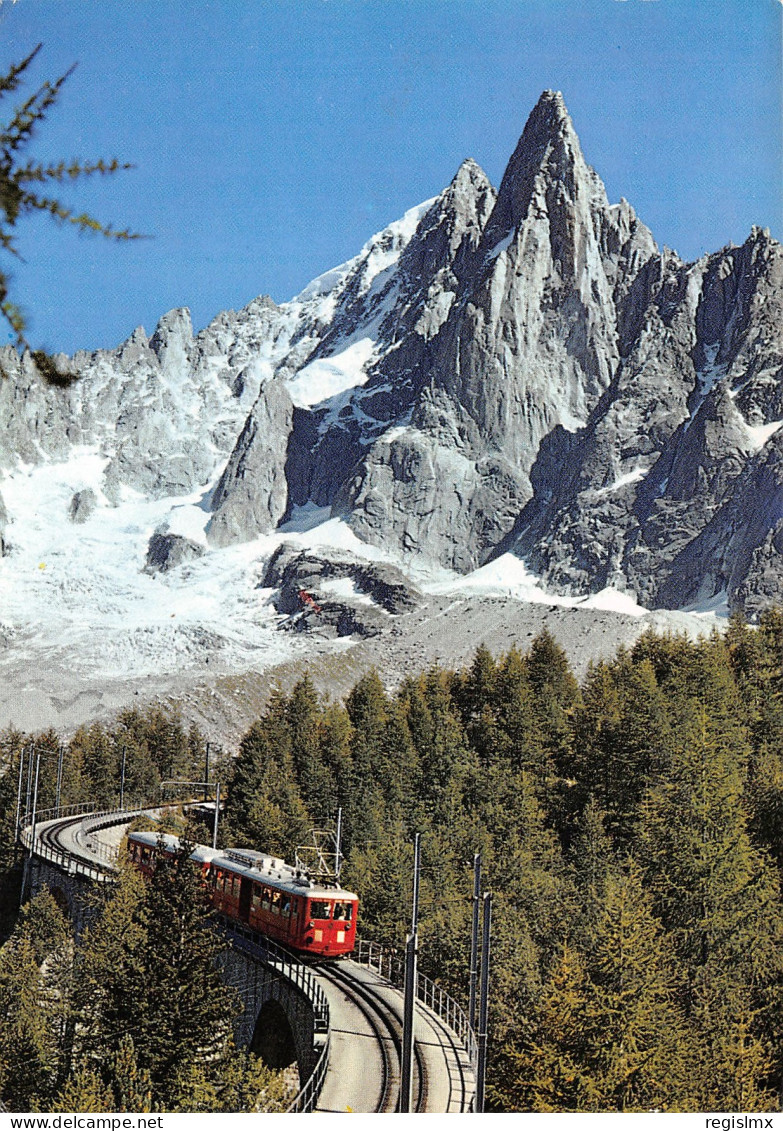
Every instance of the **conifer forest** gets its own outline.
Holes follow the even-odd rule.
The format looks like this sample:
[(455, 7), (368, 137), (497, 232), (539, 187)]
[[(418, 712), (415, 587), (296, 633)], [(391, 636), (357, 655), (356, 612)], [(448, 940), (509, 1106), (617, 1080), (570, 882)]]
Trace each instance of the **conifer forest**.
[[(220, 843), (251, 846), (290, 859), (311, 828), (343, 809), (344, 885), (360, 895), (360, 935), (401, 951), (409, 924), (414, 833), (422, 833), (420, 969), (464, 1003), (467, 997), (474, 853), (482, 853), (485, 887), (494, 893), (489, 1035), (488, 1108), (499, 1112), (774, 1111), (783, 1087), (783, 612), (771, 611), (753, 629), (734, 617), (725, 632), (696, 641), (648, 632), (609, 661), (592, 665), (580, 685), (558, 643), (546, 632), (500, 657), (479, 646), (470, 668), (456, 672), (436, 665), (388, 692), (376, 672), (362, 677), (342, 703), (322, 699), (307, 676), (288, 691), (272, 690), (265, 712), (214, 769), (227, 794)], [(5, 914), (0, 964), (0, 1099), (11, 1110), (78, 1111), (285, 1110), (281, 1076), (233, 1046), (230, 1026), (237, 1006), (214, 969), (217, 941), (191, 871), (174, 863), (147, 884), (131, 869), (99, 897), (90, 926), (76, 942), (54, 899), (41, 895), (16, 914), (18, 879), (13, 841), (19, 759), (28, 736), (6, 731), (0, 747), (0, 856)], [(204, 736), (158, 708), (121, 712), (112, 724), (81, 728), (66, 743), (62, 802), (116, 803), (124, 759), (126, 796), (153, 797), (162, 778), (201, 779), (205, 756)], [(41, 759), (40, 805), (53, 804), (60, 737), (52, 731), (34, 736)], [(185, 831), (192, 841), (212, 836), (194, 823)]]

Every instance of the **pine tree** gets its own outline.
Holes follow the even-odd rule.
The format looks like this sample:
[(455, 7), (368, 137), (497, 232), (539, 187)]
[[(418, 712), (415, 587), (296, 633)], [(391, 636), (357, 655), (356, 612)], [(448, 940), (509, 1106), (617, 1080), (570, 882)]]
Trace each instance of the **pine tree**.
[(708, 961), (768, 963), (772, 942), (767, 904), (774, 901), (774, 877), (760, 854), (754, 849), (747, 832), (747, 818), (742, 805), (742, 752), (732, 744), (726, 745), (703, 708), (693, 707), (684, 727), (670, 780), (650, 790), (643, 807), (638, 856), (645, 867), (660, 915), (691, 975)]
[(482, 643), (476, 652), (470, 669), (462, 674), (455, 684), (455, 698), (461, 712), (465, 732), (471, 745), (484, 765), (489, 765), (502, 749), (496, 714), (496, 699), (498, 672), (496, 661), (487, 647)]
[(110, 1088), (104, 1084), (98, 1072), (88, 1067), (77, 1070), (66, 1082), (55, 1099), (51, 1109), (56, 1112), (73, 1113), (108, 1113), (115, 1111), (114, 1098)]
[(128, 1034), (124, 1034), (118, 1042), (117, 1049), (110, 1062), (109, 1086), (113, 1097), (113, 1110), (119, 1112), (128, 1112), (143, 1113), (152, 1111), (152, 1082), (149, 1071), (139, 1068), (133, 1038)]
[(592, 797), (577, 822), (568, 856), (572, 874), (578, 894), (578, 916), (575, 928), (578, 937), (592, 938), (603, 906), (607, 879), (616, 862), (611, 841), (605, 830), (605, 814)]
[(138, 1041), (139, 1025), (137, 987), (144, 979), (144, 958), (147, 935), (146, 883), (140, 873), (126, 862), (121, 869), (118, 880), (94, 922), (83, 933), (75, 959), (75, 1007), (78, 1019), (75, 1062), (82, 1064), (91, 1063), (100, 1067), (110, 1060), (122, 1035), (129, 1035)]
[(287, 700), (281, 692), (275, 690), (263, 718), (255, 723), (242, 739), (230, 787), (227, 806), (227, 822), (234, 842), (250, 844), (272, 854), (290, 858), (296, 845), (309, 828), (309, 818), (300, 796), (291, 748), (291, 737), (287, 715)]
[[(703, 1061), (709, 1065), (713, 1081), (722, 1080), (719, 1107), (729, 1109), (739, 1090), (750, 1097), (746, 1076), (757, 1071), (755, 1096), (765, 1094), (764, 1075), (775, 1045), (780, 1046), (783, 1010), (783, 924), (779, 880), (773, 867), (751, 841), (742, 795), (743, 752), (724, 740), (703, 709), (694, 707), (675, 754), (670, 780), (651, 790), (643, 805), (637, 856), (645, 870), (655, 904), (684, 971), (682, 1002), (695, 1030)], [(715, 1065), (721, 1056), (720, 1073)]]
[(542, 990), (535, 1036), (512, 1056), (518, 1083), (514, 1098), (519, 1106), (539, 1112), (576, 1112), (597, 1111), (603, 1109), (600, 1082), (591, 1063), (591, 987), (585, 963), (578, 950), (566, 943), (548, 981)]
[(218, 1110), (224, 1112), (244, 1112), (277, 1113), (285, 1111), (291, 1098), (283, 1072), (276, 1072), (266, 1067), (259, 1058), (242, 1050), (235, 1050), (228, 1060), (222, 1075)]
[(641, 870), (632, 862), (624, 874), (615, 872), (607, 877), (602, 911), (590, 944), (588, 963), (592, 983), (589, 1027), (592, 1045), (590, 1058), (595, 1068), (602, 1109), (612, 1111), (679, 1110), (689, 1072), (690, 1037), (677, 1004), (678, 977), (674, 960), (660, 924), (652, 913), (651, 900), (644, 891)]
[[(319, 731), (320, 759), (331, 786), (327, 808), (327, 812), (334, 812), (341, 806), (346, 813), (353, 797), (352, 783), (354, 779), (351, 749), (353, 730), (347, 711), (341, 704), (330, 704), (323, 710)], [(350, 848), (352, 833), (351, 825), (344, 825), (344, 834), (343, 843), (346, 851)]]
[(56, 1056), (53, 1038), (47, 1019), (43, 981), (32, 941), (21, 932), (17, 932), (0, 951), (0, 1017), (4, 1020), (0, 1030), (0, 1064), (2, 1068), (2, 1100), (8, 1110), (22, 1112), (31, 1110), (37, 1101), (44, 1101), (54, 1081), (56, 1072)]
[(406, 759), (401, 757), (398, 772), (402, 782), (398, 789), (404, 789), (408, 798), (408, 812), (415, 810), (414, 800), (417, 796), (430, 820), (447, 823), (453, 821), (462, 807), (462, 796), (471, 760), (461, 720), (455, 708), (448, 684), (448, 674), (434, 667), (408, 690), (403, 703), (413, 749), (408, 751)]
[(505, 755), (515, 771), (525, 771), (540, 779), (548, 773), (547, 756), (540, 732), (535, 721), (535, 698), (528, 676), (528, 664), (516, 649), (512, 648), (499, 665), (494, 683), (495, 707), (497, 726), (495, 741), (497, 745), (497, 753)]
[(232, 1022), (238, 1010), (236, 999), (222, 980), (215, 962), (224, 944), (213, 927), (204, 894), (188, 857), (190, 848), (186, 843), (175, 858), (159, 861), (145, 896), (145, 935), (132, 990), (136, 1014), (133, 1031), (139, 1068), (148, 1069), (155, 1091), (155, 1105), (166, 1109), (172, 1100), (176, 1081), (191, 1062), (210, 1064), (210, 1074), (219, 1074), (231, 1038)]

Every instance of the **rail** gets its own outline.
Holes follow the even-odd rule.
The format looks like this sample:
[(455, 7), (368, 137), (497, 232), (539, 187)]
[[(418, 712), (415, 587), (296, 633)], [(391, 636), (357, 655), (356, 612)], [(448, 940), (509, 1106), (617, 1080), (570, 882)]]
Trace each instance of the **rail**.
[[(314, 1017), (314, 1034), (322, 1035), (323, 1043), (312, 1072), (287, 1109), (288, 1113), (312, 1112), (317, 1104), (328, 1068), (330, 1051), (330, 1017), (326, 996), (308, 968), (303, 965), (286, 949), (243, 926), (220, 917), (220, 929), (238, 947), (265, 964), (275, 966), (287, 980), (299, 988), (312, 1004)], [(104, 856), (106, 864), (94, 864), (65, 849), (46, 844), (36, 835), (33, 848), (32, 814), (26, 813), (20, 822), (19, 840), (24, 847), (68, 872), (75, 872), (102, 883), (111, 881), (117, 852), (109, 846), (91, 844), (88, 849), (92, 854)], [(418, 998), (456, 1034), (462, 1043), (474, 1068), (477, 1063), (477, 1041), (464, 1010), (446, 991), (425, 975), (418, 975)], [(35, 818), (35, 827), (53, 819), (90, 814), (76, 834), (76, 841), (86, 847), (83, 839), (100, 830), (138, 815), (140, 807), (118, 813), (117, 809), (96, 811), (92, 803), (39, 811)], [(375, 971), (399, 990), (404, 983), (404, 963), (400, 955), (387, 947), (367, 940), (358, 940), (353, 960)]]
[[(132, 819), (142, 811), (140, 807), (122, 811), (112, 810), (95, 810), (94, 802), (36, 811), (34, 827), (32, 812), (27, 812), (20, 818), (19, 840), (23, 847), (35, 855), (56, 865), (71, 874), (77, 873), (91, 879), (103, 882), (111, 878), (118, 851), (100, 842), (85, 844), (85, 838), (100, 829)], [(65, 848), (45, 843), (38, 834), (41, 826), (49, 821), (82, 815), (90, 813), (90, 818), (82, 821), (80, 829), (75, 832), (75, 840), (91, 854), (106, 863), (89, 861)]]
[[(459, 1038), (466, 1050), (472, 1066), (476, 1069), (478, 1058), (478, 1047), (476, 1037), (464, 1010), (445, 990), (426, 975), (419, 974), (417, 978), (417, 996), (422, 1003), (446, 1023)], [(375, 971), (398, 989), (404, 989), (404, 959), (389, 948), (371, 941), (357, 940), (356, 950), (352, 956), (354, 961)]]

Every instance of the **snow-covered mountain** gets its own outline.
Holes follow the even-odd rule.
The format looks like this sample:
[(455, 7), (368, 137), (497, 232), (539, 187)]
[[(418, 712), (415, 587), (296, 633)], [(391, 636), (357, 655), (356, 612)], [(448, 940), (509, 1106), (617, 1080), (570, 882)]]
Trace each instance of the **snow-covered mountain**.
[[(154, 669), (164, 644), (183, 658), (224, 652), (245, 658), (262, 647), (251, 626), (278, 626), (284, 613), (261, 600), (285, 582), (268, 561), (286, 538), (302, 552), (337, 544), (357, 559), (391, 562), (424, 587), (498, 561), (524, 576), (526, 592), (571, 604), (609, 589), (646, 608), (729, 604), (753, 613), (783, 596), (783, 252), (765, 230), (689, 265), (668, 249), (661, 250), (626, 200), (611, 205), (599, 176), (587, 165), (560, 93), (545, 92), (531, 114), (497, 192), (474, 161), (466, 160), (446, 189), (373, 237), (354, 259), (326, 273), (281, 307), (263, 297), (193, 333), (187, 309), (165, 315), (150, 338), (140, 327), (120, 348), (60, 359), (77, 379), (55, 387), (41, 382), (29, 358), (1, 350), (0, 437), (3, 620), (9, 640), (35, 637), (41, 649), (69, 646), (75, 657), (115, 657), (119, 670)], [(340, 576), (317, 574), (366, 601), (355, 563)], [(178, 623), (162, 633), (161, 616)]]

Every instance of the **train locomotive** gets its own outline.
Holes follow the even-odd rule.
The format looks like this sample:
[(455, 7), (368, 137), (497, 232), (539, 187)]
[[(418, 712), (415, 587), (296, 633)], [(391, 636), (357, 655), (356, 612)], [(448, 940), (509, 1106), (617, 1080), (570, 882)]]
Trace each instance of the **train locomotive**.
[[(349, 954), (355, 946), (358, 897), (321, 877), (313, 877), (281, 860), (250, 849), (213, 849), (197, 844), (189, 856), (200, 873), (212, 906), (229, 920), (239, 923), (303, 953), (323, 957), (337, 957)], [(144, 875), (151, 876), (161, 852), (173, 855), (179, 851), (180, 841), (175, 835), (150, 832), (131, 832), (127, 838), (130, 860)]]

